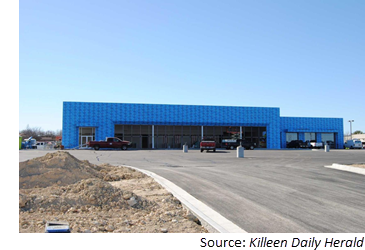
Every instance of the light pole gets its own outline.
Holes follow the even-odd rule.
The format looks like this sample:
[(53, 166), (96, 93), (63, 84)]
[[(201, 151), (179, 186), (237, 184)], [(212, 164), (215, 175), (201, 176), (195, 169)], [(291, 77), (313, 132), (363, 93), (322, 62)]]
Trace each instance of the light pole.
[(354, 122), (354, 120), (350, 120), (347, 122), (350, 122), (350, 129), (351, 141), (352, 139), (352, 122)]

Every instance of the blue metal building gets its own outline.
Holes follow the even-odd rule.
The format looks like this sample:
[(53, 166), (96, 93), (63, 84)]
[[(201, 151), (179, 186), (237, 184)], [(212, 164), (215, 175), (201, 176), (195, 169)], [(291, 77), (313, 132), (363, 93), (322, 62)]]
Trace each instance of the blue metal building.
[(107, 137), (118, 137), (132, 142), (132, 146), (136, 148), (180, 148), (186, 143), (191, 147), (197, 147), (202, 137), (213, 137), (219, 145), (222, 139), (235, 137), (239, 137), (256, 143), (258, 147), (274, 149), (285, 148), (288, 141), (299, 139), (300, 140), (334, 141), (336, 148), (343, 148), (343, 118), (313, 118), (291, 117), (280, 117), (280, 108), (252, 107), (219, 106), (177, 105), (149, 104), (107, 103), (82, 102), (63, 102), (63, 144), (65, 148), (83, 147), (89, 140), (103, 140)]

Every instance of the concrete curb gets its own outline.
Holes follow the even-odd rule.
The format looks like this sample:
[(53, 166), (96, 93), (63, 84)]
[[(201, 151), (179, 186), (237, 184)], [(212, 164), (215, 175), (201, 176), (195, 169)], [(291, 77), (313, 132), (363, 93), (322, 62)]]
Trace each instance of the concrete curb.
[(343, 165), (335, 163), (334, 163), (330, 166), (325, 166), (323, 167), (329, 168), (345, 171), (351, 172), (359, 174), (365, 175), (365, 168), (354, 167), (347, 165)]
[(209, 232), (214, 233), (248, 233), (239, 227), (235, 224), (224, 217), (200, 201), (195, 198), (185, 191), (173, 183), (162, 177), (152, 172), (134, 167), (125, 165), (121, 165), (123, 166), (131, 168), (141, 172), (151, 177), (167, 190), (173, 194), (177, 199), (179, 199), (183, 206), (188, 209), (197, 217), (198, 217), (202, 224)]

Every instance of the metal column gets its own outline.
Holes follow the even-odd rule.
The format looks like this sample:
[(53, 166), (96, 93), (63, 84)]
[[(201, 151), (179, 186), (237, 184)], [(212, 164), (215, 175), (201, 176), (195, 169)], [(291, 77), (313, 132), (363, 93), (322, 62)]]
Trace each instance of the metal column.
[(154, 149), (154, 125), (152, 125), (152, 149)]

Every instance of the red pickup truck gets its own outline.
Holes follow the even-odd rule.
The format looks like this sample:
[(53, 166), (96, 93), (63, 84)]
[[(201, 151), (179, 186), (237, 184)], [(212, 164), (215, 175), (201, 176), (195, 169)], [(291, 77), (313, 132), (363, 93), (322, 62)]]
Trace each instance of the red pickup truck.
[(128, 146), (132, 143), (128, 141), (124, 141), (118, 138), (114, 137), (107, 137), (105, 141), (89, 141), (87, 144), (87, 146), (96, 149), (94, 150), (98, 150), (101, 148), (119, 148), (123, 150), (127, 150)]
[(202, 153), (205, 149), (207, 151), (212, 150), (214, 153), (216, 150), (216, 144), (214, 140), (215, 139), (203, 139), (200, 143), (200, 150)]

